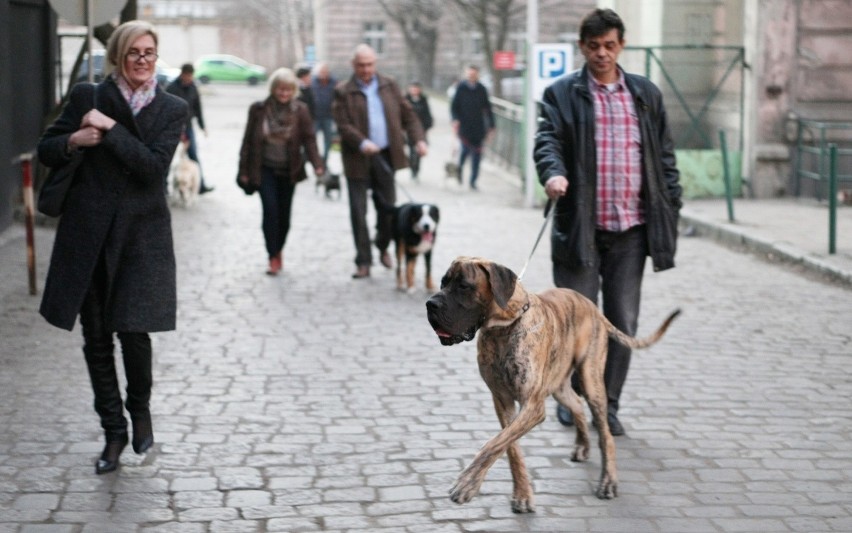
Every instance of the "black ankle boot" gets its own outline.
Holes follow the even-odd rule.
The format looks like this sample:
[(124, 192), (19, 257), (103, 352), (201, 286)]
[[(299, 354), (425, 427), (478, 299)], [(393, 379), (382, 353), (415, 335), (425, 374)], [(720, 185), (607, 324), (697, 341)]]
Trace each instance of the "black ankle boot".
[(123, 450), (126, 446), (128, 442), (128, 437), (127, 432), (116, 435), (108, 436), (106, 445), (100, 457), (97, 461), (95, 471), (98, 475), (110, 472), (116, 470), (119, 464), (119, 458)]
[(133, 432), (132, 447), (135, 453), (139, 454), (143, 454), (153, 445), (154, 441), (150, 411), (146, 411), (143, 413), (131, 414)]

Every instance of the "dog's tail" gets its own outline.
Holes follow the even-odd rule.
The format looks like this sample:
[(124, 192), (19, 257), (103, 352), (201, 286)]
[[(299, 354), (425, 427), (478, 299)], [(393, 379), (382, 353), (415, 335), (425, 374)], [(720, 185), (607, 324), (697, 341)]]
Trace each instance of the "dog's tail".
[(634, 349), (640, 349), (649, 347), (659, 341), (665, 333), (670, 325), (680, 313), (681, 309), (677, 309), (669, 315), (658, 329), (654, 333), (647, 337), (640, 339), (632, 337), (624, 333), (607, 321), (606, 325), (609, 336), (625, 346)]

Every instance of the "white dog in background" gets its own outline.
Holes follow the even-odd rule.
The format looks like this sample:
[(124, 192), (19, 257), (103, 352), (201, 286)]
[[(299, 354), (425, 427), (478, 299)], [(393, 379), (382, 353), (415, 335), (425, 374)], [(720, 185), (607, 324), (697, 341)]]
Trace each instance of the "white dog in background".
[(199, 165), (188, 156), (189, 141), (187, 137), (182, 137), (181, 141), (178, 145), (169, 170), (168, 181), (172, 190), (172, 197), (176, 203), (180, 204), (184, 207), (191, 207), (197, 199), (199, 194), (201, 179), (200, 169)]

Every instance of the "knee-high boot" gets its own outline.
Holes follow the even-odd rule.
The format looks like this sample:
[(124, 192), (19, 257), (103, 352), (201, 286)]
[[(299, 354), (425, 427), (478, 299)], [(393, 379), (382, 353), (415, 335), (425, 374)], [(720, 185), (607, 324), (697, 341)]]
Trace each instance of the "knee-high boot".
[(94, 408), (100, 418), (101, 426), (105, 432), (107, 441), (118, 439), (122, 434), (127, 435), (127, 422), (124, 416), (119, 384), (116, 373), (112, 341), (105, 339), (95, 339), (87, 338), (83, 349), (94, 395)]
[(94, 394), (94, 407), (100, 418), (102, 427), (105, 432), (106, 444), (102, 453), (95, 466), (96, 473), (101, 474), (113, 471), (118, 467), (120, 454), (128, 443), (127, 422), (124, 416), (119, 386), (115, 370), (115, 363), (113, 353), (113, 345), (111, 340), (101, 339), (96, 341), (92, 339), (86, 339), (84, 350), (85, 357)]
[(127, 381), (127, 397), (125, 406), (131, 417), (133, 431), (132, 446), (135, 452), (141, 454), (148, 450), (154, 443), (152, 424), (149, 405), (152, 385), (152, 354), (150, 338), (147, 333), (129, 332), (119, 332), (118, 336), (121, 343), (124, 364)]
[(83, 332), (84, 344), (83, 350), (94, 395), (94, 407), (100, 418), (101, 425), (105, 433), (106, 446), (96, 464), (96, 473), (101, 474), (115, 470), (119, 462), (119, 456), (128, 442), (127, 421), (124, 416), (121, 396), (115, 368), (114, 349), (112, 333), (105, 324), (102, 286), (103, 282), (102, 266), (100, 262), (80, 311), (80, 319)]

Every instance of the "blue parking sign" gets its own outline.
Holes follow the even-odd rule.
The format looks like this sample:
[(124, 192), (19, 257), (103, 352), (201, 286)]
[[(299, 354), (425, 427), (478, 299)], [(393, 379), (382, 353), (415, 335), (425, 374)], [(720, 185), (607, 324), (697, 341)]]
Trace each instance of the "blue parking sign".
[(535, 100), (540, 101), (543, 95), (545, 88), (558, 78), (573, 70), (573, 64), (574, 46), (569, 43), (552, 43), (550, 44), (534, 44), (532, 58), (533, 63), (531, 71), (534, 75), (532, 81), (532, 95)]
[(539, 69), (539, 78), (555, 78), (567, 73), (568, 58), (564, 50), (540, 50), (538, 59)]

